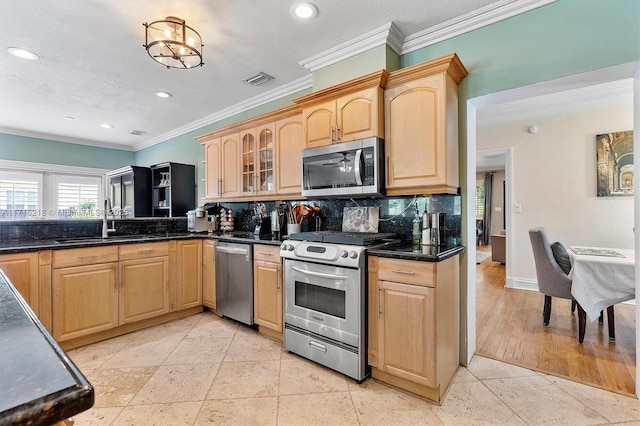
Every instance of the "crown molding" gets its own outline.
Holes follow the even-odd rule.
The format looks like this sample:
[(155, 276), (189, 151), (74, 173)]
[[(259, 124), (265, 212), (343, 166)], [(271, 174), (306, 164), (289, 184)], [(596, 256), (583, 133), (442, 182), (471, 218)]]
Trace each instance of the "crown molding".
[(44, 163), (19, 161), (13, 160), (6, 160), (0, 159), (0, 168), (14, 169), (22, 171), (28, 171), (49, 172), (71, 174), (77, 174), (101, 176), (108, 172), (108, 169), (94, 168)]
[(401, 55), (414, 51), (477, 29), (549, 4), (559, 0), (501, 0), (439, 24), (410, 35), (406, 37), (402, 48)]
[(341, 61), (348, 58), (371, 49), (388, 43), (389, 35), (393, 34), (390, 46), (395, 50), (399, 48), (399, 40), (404, 38), (399, 30), (392, 21), (346, 42), (312, 56), (298, 63), (312, 72)]
[(81, 145), (92, 146), (102, 148), (113, 149), (127, 151), (134, 151), (133, 147), (127, 145), (97, 141), (67, 137), (55, 134), (44, 133), (0, 126), (0, 134), (4, 134), (49, 140), (65, 143), (69, 143)]
[(133, 145), (133, 149), (136, 151), (149, 147), (198, 129), (208, 125), (251, 109), (312, 87), (312, 76), (308, 75), (281, 86), (257, 96), (187, 124), (171, 131), (158, 136)]

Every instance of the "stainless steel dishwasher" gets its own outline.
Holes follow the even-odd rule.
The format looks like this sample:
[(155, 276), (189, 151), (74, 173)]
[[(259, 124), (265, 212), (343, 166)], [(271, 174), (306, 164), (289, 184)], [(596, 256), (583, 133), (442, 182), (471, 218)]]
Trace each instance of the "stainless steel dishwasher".
[(249, 325), (254, 325), (253, 316), (254, 299), (253, 290), (253, 278), (252, 245), (224, 242), (218, 242), (215, 247), (216, 283), (216, 309), (221, 315)]

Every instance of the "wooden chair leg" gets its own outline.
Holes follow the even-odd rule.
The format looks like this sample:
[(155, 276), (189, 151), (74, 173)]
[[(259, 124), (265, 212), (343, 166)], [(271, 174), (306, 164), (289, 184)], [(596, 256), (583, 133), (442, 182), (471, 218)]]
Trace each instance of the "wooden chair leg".
[(543, 318), (543, 323), (544, 327), (548, 327), (550, 319), (552, 300), (551, 296), (545, 295), (544, 303)]
[(614, 306), (612, 305), (607, 308), (607, 317), (609, 333), (609, 341), (615, 341), (615, 333), (614, 312)]
[(572, 313), (575, 312), (577, 302), (573, 299), (572, 298), (571, 307), (571, 311)]
[(586, 325), (586, 313), (579, 303), (577, 306), (578, 310), (578, 318), (579, 322), (578, 326), (579, 330), (579, 343), (581, 344), (583, 343)]

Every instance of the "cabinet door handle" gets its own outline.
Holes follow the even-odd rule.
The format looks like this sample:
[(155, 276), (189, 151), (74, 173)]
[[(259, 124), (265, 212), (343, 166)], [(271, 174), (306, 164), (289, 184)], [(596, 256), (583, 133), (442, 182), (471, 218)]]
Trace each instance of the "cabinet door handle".
[(341, 138), (340, 133), (340, 129), (338, 126), (336, 129), (336, 139), (338, 142)]
[(98, 258), (98, 256), (94, 255), (91, 255), (87, 256), (79, 256), (78, 259), (81, 260), (93, 260)]
[(268, 256), (272, 256), (272, 253), (264, 252), (260, 252), (259, 254), (261, 255)]
[(381, 297), (382, 297), (381, 294), (382, 290), (379, 286), (378, 291), (378, 296), (377, 300), (378, 308), (378, 318), (380, 318), (382, 312)]
[(155, 252), (155, 249), (140, 249), (142, 250), (138, 250), (138, 253), (142, 254), (151, 253)]
[(332, 145), (335, 141), (335, 130), (334, 126), (331, 126), (331, 143)]
[(415, 275), (415, 273), (414, 271), (396, 270), (391, 270), (391, 272), (402, 274), (409, 275)]

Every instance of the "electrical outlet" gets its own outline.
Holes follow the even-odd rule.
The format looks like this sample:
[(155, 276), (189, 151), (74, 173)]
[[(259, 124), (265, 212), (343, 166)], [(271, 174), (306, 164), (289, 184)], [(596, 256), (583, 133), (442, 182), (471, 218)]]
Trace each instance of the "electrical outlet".
[(521, 203), (515, 203), (514, 208), (514, 212), (517, 213), (521, 213), (522, 211), (522, 207)]

